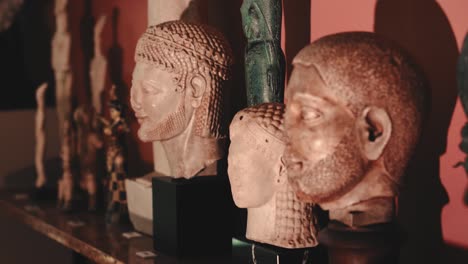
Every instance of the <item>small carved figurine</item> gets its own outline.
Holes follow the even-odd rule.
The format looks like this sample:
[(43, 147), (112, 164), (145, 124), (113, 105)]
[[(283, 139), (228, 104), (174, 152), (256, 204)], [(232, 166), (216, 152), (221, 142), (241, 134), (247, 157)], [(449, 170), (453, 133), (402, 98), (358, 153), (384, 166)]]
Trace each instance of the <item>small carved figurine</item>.
[(48, 87), (48, 83), (42, 83), (36, 91), (36, 97), (37, 107), (35, 121), (35, 135), (36, 139), (35, 156), (36, 179), (35, 184), (35, 189), (41, 189), (45, 186), (47, 179), (45, 174), (44, 163), (44, 157), (46, 142), (44, 127), (45, 119), (45, 104), (44, 99), (45, 93)]
[(59, 133), (60, 137), (64, 130), (63, 126), (65, 123), (65, 119), (71, 115), (71, 103), (72, 81), (72, 76), (70, 62), (71, 38), (68, 28), (68, 21), (67, 6), (68, 0), (55, 0), (56, 31), (53, 36), (51, 46), (52, 46), (51, 59), (52, 67), (54, 71), (57, 112), (59, 127)]
[(106, 16), (100, 16), (94, 28), (94, 56), (91, 61), (90, 66), (90, 76), (91, 86), (92, 104), (94, 109), (96, 113), (101, 113), (101, 96), (105, 86), (106, 78), (107, 64), (107, 60), (103, 53), (102, 54), (101, 45), (102, 39), (101, 35), (106, 21)]
[(246, 238), (256, 241), (286, 248), (303, 248), (317, 246), (316, 236), (318, 229), (318, 222), (314, 210), (314, 205), (310, 203), (299, 201), (287, 180), (287, 174), (285, 166), (282, 161), (283, 152), (286, 145), (283, 124), (284, 105), (277, 103), (267, 103), (244, 109), (236, 114), (230, 126), (231, 143), (228, 158), (228, 171), (233, 198), (237, 206), (241, 208), (248, 208)]
[(88, 210), (92, 211), (96, 210), (97, 195), (97, 184), (96, 180), (98, 151), (104, 145), (93, 124), (94, 115), (92, 110), (84, 106), (79, 106), (74, 113), (74, 119), (77, 126), (77, 150), (80, 166), (80, 184), (81, 188), (86, 190), (88, 194)]
[(294, 67), (286, 94), (287, 104), (285, 116), (285, 130), (289, 140), (285, 155), (289, 180), (297, 194), (303, 201), (317, 203), (324, 209), (329, 211), (331, 220), (335, 220), (353, 227), (392, 222), (395, 216), (395, 201), (405, 169), (419, 139), (427, 109), (427, 91), (424, 78), (420, 71), (402, 51), (373, 33), (352, 32), (332, 35), (321, 38), (299, 52), (293, 61)]
[(241, 9), (244, 33), (247, 39), (245, 59), (245, 72), (247, 95), (247, 105), (251, 106), (267, 102), (283, 102), (285, 71), (285, 62), (284, 55), (281, 48), (281, 27), (282, 5), (281, 0), (244, 0)]
[(207, 26), (179, 21), (172, 21), (154, 26), (149, 26), (138, 42), (135, 54), (136, 65), (133, 75), (133, 84), (131, 90), (131, 104), (140, 125), (138, 136), (144, 142), (160, 141), (167, 156), (172, 177), (179, 178), (183, 177), (189, 178), (199, 175), (216, 175), (216, 161), (222, 158), (225, 154), (225, 140), (226, 134), (223, 116), (223, 93), (224, 85), (229, 76), (230, 67), (232, 63), (232, 52), (224, 37), (217, 31)]
[(62, 171), (62, 177), (58, 183), (58, 206), (61, 210), (66, 211), (70, 211), (72, 208), (72, 203), (74, 183), (73, 178), (71, 166), (72, 157), (73, 139), (73, 133), (70, 121), (66, 119), (63, 128), (63, 138), (61, 146)]
[(106, 144), (106, 165), (108, 176), (108, 196), (106, 216), (106, 221), (109, 223), (121, 222), (128, 213), (125, 186), (125, 180), (127, 176), (126, 165), (125, 134), (130, 132), (123, 116), (123, 105), (114, 97), (109, 103), (110, 120), (103, 118), (100, 119), (104, 126), (103, 130)]

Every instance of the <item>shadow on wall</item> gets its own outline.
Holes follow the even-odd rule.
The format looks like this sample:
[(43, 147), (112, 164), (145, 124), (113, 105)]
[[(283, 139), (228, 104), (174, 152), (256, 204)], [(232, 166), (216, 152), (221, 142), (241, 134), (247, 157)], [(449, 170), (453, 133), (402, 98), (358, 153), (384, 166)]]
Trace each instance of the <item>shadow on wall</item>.
[[(118, 33), (120, 14), (120, 10), (115, 6), (112, 11), (111, 24), (111, 29), (112, 43), (110, 48), (108, 49), (107, 56), (109, 70), (110, 82), (116, 86), (116, 92), (119, 99), (125, 104), (124, 113), (127, 123), (129, 126), (136, 121), (130, 107), (129, 100), (129, 93), (130, 87), (125, 82), (123, 78), (123, 51), (122, 47), (118, 41), (119, 40)], [(138, 149), (138, 143), (131, 133), (126, 134), (128, 165), (128, 176), (131, 178), (144, 175), (153, 170), (151, 164), (145, 163)], [(110, 89), (110, 84), (108, 84), (104, 92), (105, 104), (102, 105), (106, 110), (108, 99), (108, 92)]]
[(402, 246), (401, 257), (401, 263), (444, 263), (444, 245), (441, 232), (441, 210), (448, 200), (447, 194), (440, 181), (439, 172), (439, 159), (446, 149), (448, 128), (457, 98), (456, 81), (456, 64), (458, 56), (458, 51), (455, 37), (449, 22), (441, 7), (434, 0), (381, 0), (377, 2), (375, 13), (375, 32), (380, 34), (394, 41), (408, 51), (423, 69), (429, 82), (432, 100), (430, 116), (424, 130), (421, 142), (407, 171), (407, 177), (402, 187), (402, 191), (399, 197), (399, 221), (408, 235), (406, 243)]
[(292, 67), (292, 61), (299, 51), (310, 43), (310, 38), (311, 26), (310, 22), (311, 18), (311, 0), (297, 0), (295, 1), (283, 1), (283, 9), (285, 25), (285, 45), (286, 67), (286, 78), (291, 75)]

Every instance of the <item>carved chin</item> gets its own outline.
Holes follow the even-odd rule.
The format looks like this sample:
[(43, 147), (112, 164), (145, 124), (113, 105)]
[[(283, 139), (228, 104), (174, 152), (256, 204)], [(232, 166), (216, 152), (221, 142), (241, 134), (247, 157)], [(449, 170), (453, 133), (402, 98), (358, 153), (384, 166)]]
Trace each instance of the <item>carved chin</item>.
[(167, 140), (172, 138), (178, 135), (183, 132), (186, 126), (185, 111), (183, 105), (180, 105), (177, 110), (177, 111), (171, 114), (161, 122), (151, 122), (147, 120), (143, 123), (138, 131), (138, 137), (144, 142), (149, 142)]
[(305, 164), (301, 171), (288, 170), (289, 180), (298, 197), (303, 201), (318, 203), (334, 201), (348, 192), (361, 181), (367, 169), (367, 163), (363, 158), (359, 150), (357, 143), (346, 136), (336, 148), (334, 153), (314, 164)]

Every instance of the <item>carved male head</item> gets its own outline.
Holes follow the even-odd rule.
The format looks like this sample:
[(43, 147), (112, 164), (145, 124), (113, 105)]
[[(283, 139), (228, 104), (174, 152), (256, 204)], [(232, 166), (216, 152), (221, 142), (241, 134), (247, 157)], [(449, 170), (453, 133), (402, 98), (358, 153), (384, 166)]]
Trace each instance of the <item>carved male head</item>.
[(289, 143), (285, 153), (289, 179), (298, 195), (305, 200), (318, 203), (328, 202), (340, 197), (355, 187), (370, 170), (378, 170), (382, 181), (396, 189), (419, 138), (426, 109), (426, 93), (424, 80), (418, 69), (402, 51), (372, 33), (352, 32), (327, 36), (316, 41), (302, 50), (293, 60), (294, 69), (286, 92), (287, 108), (285, 116), (285, 125)]
[(165, 140), (172, 138), (182, 133), (193, 120), (193, 128), (195, 135), (202, 137), (209, 137), (220, 138), (226, 135), (220, 120), (222, 115), (222, 91), (224, 81), (228, 79), (230, 67), (232, 63), (232, 53), (227, 42), (219, 32), (207, 26), (188, 23), (181, 21), (172, 21), (153, 26), (149, 26), (138, 42), (135, 54), (136, 65), (133, 75), (133, 82), (131, 90), (131, 103), (141, 127), (138, 132), (139, 138), (145, 142)]
[(284, 105), (277, 103), (267, 103), (244, 109), (236, 114), (230, 126), (230, 132), (231, 144), (229, 149), (228, 162), (228, 171), (233, 197), (236, 204), (239, 208), (257, 207), (266, 203), (272, 198), (276, 191), (278, 186), (282, 184), (287, 180), (284, 173), (285, 169), (281, 159), (286, 143), (284, 135), (283, 123)]

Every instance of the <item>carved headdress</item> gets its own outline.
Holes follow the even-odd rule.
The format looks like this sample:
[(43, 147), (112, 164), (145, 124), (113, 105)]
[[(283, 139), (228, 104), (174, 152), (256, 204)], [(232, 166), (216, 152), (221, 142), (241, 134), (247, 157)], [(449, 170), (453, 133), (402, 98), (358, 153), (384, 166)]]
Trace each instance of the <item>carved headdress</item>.
[[(299, 201), (289, 183), (285, 182), (276, 192), (274, 197), (276, 206), (275, 213), (275, 224), (274, 237), (269, 241), (260, 241), (288, 248), (296, 248), (316, 246), (318, 242), (316, 238), (318, 227), (317, 217), (313, 212), (314, 204)], [(246, 134), (245, 137), (262, 146), (258, 150), (268, 155), (282, 156), (282, 151), (286, 144), (286, 137), (284, 131), (283, 118), (285, 110), (284, 104), (278, 103), (266, 103), (244, 109), (236, 114), (230, 128), (231, 134), (242, 133), (247, 130), (254, 135)], [(272, 175), (272, 177), (276, 177), (280, 175)]]
[(208, 26), (180, 21), (170, 21), (157, 25), (148, 27), (146, 31), (138, 41), (135, 54), (135, 61), (145, 63), (177, 74), (177, 78), (175, 81), (177, 85), (177, 91), (184, 92), (189, 76), (202, 75), (209, 84), (202, 101), (202, 104), (196, 114), (197, 123), (195, 128), (198, 135), (206, 137), (209, 136), (221, 137), (225, 135), (221, 130), (219, 121), (222, 111), (221, 83), (230, 78), (230, 67), (233, 63), (232, 51), (229, 45), (220, 32)]

